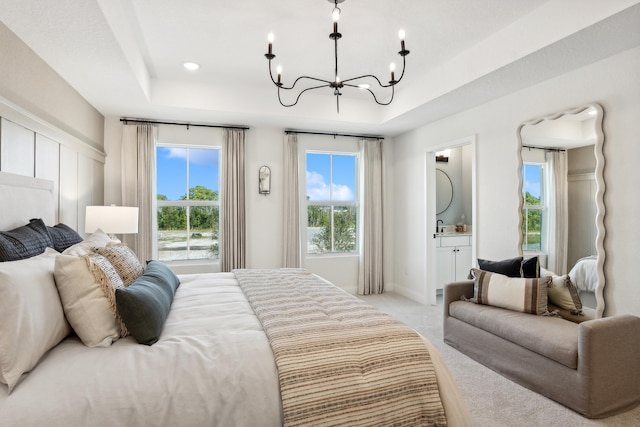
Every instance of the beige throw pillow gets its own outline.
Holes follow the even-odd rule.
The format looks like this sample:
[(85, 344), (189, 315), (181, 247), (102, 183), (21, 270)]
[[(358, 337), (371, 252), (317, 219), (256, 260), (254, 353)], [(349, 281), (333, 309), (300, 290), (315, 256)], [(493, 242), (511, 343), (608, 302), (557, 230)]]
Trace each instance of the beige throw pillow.
[(125, 245), (114, 245), (106, 247), (96, 248), (95, 252), (105, 257), (113, 266), (122, 280), (125, 287), (132, 283), (136, 279), (143, 274), (144, 270), (135, 253), (130, 248)]
[[(86, 238), (81, 242), (69, 247), (62, 252), (65, 255), (86, 255), (92, 252), (96, 248), (105, 247), (111, 244), (114, 244), (114, 241), (106, 234), (102, 230), (98, 229), (98, 230)], [(115, 243), (121, 243), (118, 239)]]
[(548, 290), (548, 297), (550, 303), (569, 311), (575, 315), (582, 315), (582, 305), (577, 287), (573, 284), (568, 275), (564, 275), (562, 276), (552, 276), (552, 283)]
[(65, 314), (73, 329), (85, 345), (92, 347), (104, 347), (109, 346), (121, 336), (127, 335), (127, 331), (117, 312), (115, 301), (115, 289), (123, 287), (122, 281), (112, 265), (103, 256), (94, 253), (80, 256), (60, 255), (56, 258), (54, 273), (56, 283), (64, 309)]
[(541, 278), (518, 278), (510, 277), (500, 274), (472, 268), (471, 273), (474, 280), (474, 297), (472, 301), (479, 304), (489, 305), (522, 312), (540, 315), (543, 314), (548, 314), (548, 298), (547, 289), (551, 281), (551, 277)]
[(2, 329), (0, 335), (0, 382), (7, 384), (10, 393), (23, 375), (33, 369), (48, 350), (55, 346), (67, 336), (71, 330), (66, 320), (53, 277), (55, 259), (57, 252), (48, 248), (43, 254), (28, 259), (0, 263), (0, 325)]

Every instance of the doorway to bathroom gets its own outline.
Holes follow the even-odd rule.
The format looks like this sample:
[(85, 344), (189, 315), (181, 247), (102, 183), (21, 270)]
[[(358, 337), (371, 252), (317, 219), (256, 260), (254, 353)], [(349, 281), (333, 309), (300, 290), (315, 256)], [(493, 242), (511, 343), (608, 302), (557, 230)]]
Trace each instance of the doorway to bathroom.
[(425, 277), (426, 300), (428, 304), (437, 304), (446, 283), (467, 279), (470, 268), (475, 264), (477, 231), (475, 227), (476, 221), (476, 135), (450, 141), (428, 149), (425, 156), (426, 186), (425, 200), (426, 206), (426, 234), (424, 240), (426, 248)]

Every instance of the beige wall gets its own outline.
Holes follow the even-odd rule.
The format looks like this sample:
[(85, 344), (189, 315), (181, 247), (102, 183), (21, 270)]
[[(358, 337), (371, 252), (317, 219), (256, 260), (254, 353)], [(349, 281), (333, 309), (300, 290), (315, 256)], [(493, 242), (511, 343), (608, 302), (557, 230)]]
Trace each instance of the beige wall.
[(103, 149), (104, 120), (103, 116), (77, 92), (69, 85), (0, 21), (0, 96), (13, 103), (41, 119), (80, 140), (99, 150)]
[(0, 118), (0, 171), (47, 179), (54, 182), (57, 195), (57, 206), (56, 219), (84, 233), (84, 210), (86, 205), (104, 203), (103, 155), (104, 117), (85, 100), (5, 26), (0, 22)]
[(636, 188), (640, 178), (640, 169), (637, 165), (640, 155), (640, 89), (637, 78), (640, 71), (640, 47), (617, 55), (483, 105), (418, 128), (396, 138), (394, 142), (395, 206), (395, 273), (393, 279), (396, 290), (411, 295), (425, 295), (424, 261), (425, 257), (424, 196), (424, 154), (430, 147), (473, 134), (478, 138), (477, 221), (473, 228), (477, 234), (477, 257), (492, 259), (506, 258), (518, 255), (518, 172), (516, 129), (521, 122), (588, 103), (600, 103), (604, 109), (606, 205), (605, 271), (606, 279), (606, 315), (629, 313), (640, 315), (640, 287), (637, 283), (635, 266), (640, 247), (640, 233), (633, 231), (640, 205)]

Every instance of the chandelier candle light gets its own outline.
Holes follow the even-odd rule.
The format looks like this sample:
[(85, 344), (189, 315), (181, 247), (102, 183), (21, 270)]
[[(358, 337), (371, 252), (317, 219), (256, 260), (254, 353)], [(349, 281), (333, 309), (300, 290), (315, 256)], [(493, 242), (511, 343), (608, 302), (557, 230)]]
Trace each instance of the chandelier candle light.
[[(401, 42), (401, 49), (398, 53), (402, 58), (403, 65), (401, 74), (398, 80), (395, 79), (395, 64), (391, 62), (390, 69), (391, 78), (388, 84), (384, 84), (375, 76), (371, 74), (364, 75), (343, 80), (340, 79), (338, 72), (338, 40), (343, 36), (338, 30), (338, 22), (341, 11), (338, 5), (346, 0), (327, 0), (331, 3), (334, 3), (334, 8), (332, 13), (333, 25), (333, 32), (329, 34), (329, 38), (334, 41), (335, 64), (334, 81), (314, 77), (302, 76), (296, 78), (291, 86), (285, 86), (282, 82), (282, 68), (279, 64), (276, 69), (277, 75), (277, 80), (274, 78), (272, 70), (272, 61), (276, 56), (273, 52), (273, 46), (274, 36), (271, 32), (268, 36), (268, 51), (265, 55), (269, 62), (269, 72), (272, 82), (278, 87), (278, 99), (281, 105), (285, 107), (290, 107), (296, 105), (303, 93), (315, 89), (328, 87), (333, 89), (333, 93), (336, 97), (337, 112), (339, 113), (339, 96), (342, 95), (341, 89), (345, 87), (351, 87), (368, 91), (372, 96), (376, 103), (380, 105), (389, 105), (393, 100), (395, 92), (395, 85), (401, 81), (404, 75), (406, 62), (406, 56), (411, 52), (405, 48), (405, 32), (400, 30), (399, 35)], [(288, 104), (283, 102), (281, 95), (281, 90), (293, 90), (298, 82), (305, 79), (322, 83), (318, 85), (309, 87), (301, 90), (297, 95), (295, 102)], [(389, 100), (385, 102), (379, 100), (374, 92), (370, 89), (370, 85), (364, 82), (365, 79), (371, 79), (375, 80), (380, 88), (391, 88), (391, 96)], [(356, 82), (361, 79), (360, 83)]]

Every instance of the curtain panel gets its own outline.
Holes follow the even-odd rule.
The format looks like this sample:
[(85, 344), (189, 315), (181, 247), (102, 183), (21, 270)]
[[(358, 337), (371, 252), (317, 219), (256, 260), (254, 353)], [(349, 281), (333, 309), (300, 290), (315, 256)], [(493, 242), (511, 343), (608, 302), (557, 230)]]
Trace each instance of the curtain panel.
[(156, 251), (153, 235), (156, 228), (156, 188), (155, 179), (156, 157), (155, 150), (157, 135), (157, 127), (150, 124), (136, 124), (134, 125), (123, 125), (123, 130), (121, 152), (122, 180), (122, 206), (137, 206), (139, 210), (139, 225), (137, 234), (123, 235), (123, 240), (137, 255), (142, 263), (154, 258)]
[(241, 129), (225, 129), (224, 134), (222, 172), (220, 217), (221, 221), (221, 236), (220, 257), (221, 271), (228, 272), (237, 268), (246, 268), (246, 228), (245, 205), (245, 131)]
[(383, 270), (383, 167), (382, 140), (364, 140), (359, 141), (362, 159), (361, 176), (362, 189), (360, 199), (360, 258), (358, 288), (358, 294), (364, 295), (384, 293)]
[(283, 262), (283, 266), (287, 268), (297, 268), (301, 266), (300, 218), (299, 195), (299, 170), (298, 147), (298, 139), (296, 134), (285, 134), (284, 139), (284, 209), (283, 216), (284, 226)]
[(549, 170), (547, 186), (547, 202), (549, 215), (548, 222), (548, 230), (546, 234), (548, 237), (548, 269), (554, 271), (558, 274), (567, 274), (568, 240), (568, 183), (567, 172), (568, 168), (566, 151), (548, 151), (545, 153), (547, 166)]

